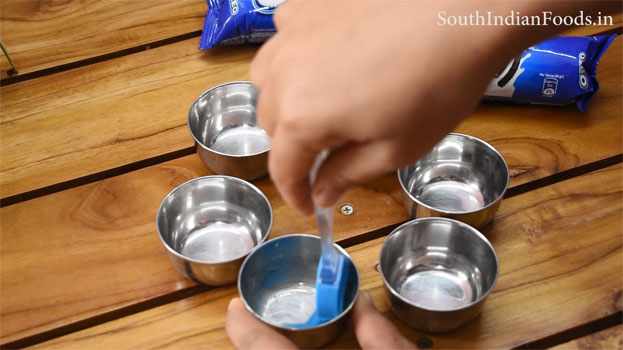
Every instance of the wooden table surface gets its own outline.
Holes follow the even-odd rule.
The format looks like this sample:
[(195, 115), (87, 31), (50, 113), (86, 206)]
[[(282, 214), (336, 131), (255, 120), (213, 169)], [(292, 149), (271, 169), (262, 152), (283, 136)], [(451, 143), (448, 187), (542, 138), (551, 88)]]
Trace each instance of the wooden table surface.
[[(203, 91), (222, 82), (247, 79), (247, 68), (258, 47), (244, 46), (197, 50), (206, 6), (203, 0), (30, 1), (4, 0), (0, 4), (0, 34), (19, 72), (10, 76), (7, 58), (1, 57), (0, 120), (0, 347), (9, 348), (115, 349), (120, 348), (233, 348), (223, 329), (227, 303), (238, 293), (235, 285), (218, 288), (200, 286), (180, 275), (171, 265), (158, 238), (154, 218), (160, 202), (169, 191), (186, 180), (211, 173), (193, 152), (193, 141), (186, 128), (187, 109)], [(490, 348), (621, 349), (623, 296), (622, 210), (623, 204), (622, 131), (623, 107), (622, 88), (623, 38), (618, 37), (602, 58), (597, 75), (601, 88), (585, 114), (573, 106), (553, 107), (483, 103), (455, 130), (481, 138), (496, 147), (507, 160), (511, 173), (511, 185), (493, 222), (482, 230), (495, 247), (500, 263), (500, 276), (479, 317), (459, 330), (443, 334), (428, 334), (409, 328), (392, 314), (384, 294), (382, 280), (374, 267), (383, 240), (394, 227), (408, 220), (396, 175), (390, 174), (351, 190), (338, 204), (350, 202), (356, 210), (350, 217), (336, 212), (335, 240), (352, 255), (361, 275), (361, 289), (369, 291), (377, 307), (410, 339), (421, 348)], [(268, 177), (253, 182), (271, 199), (275, 221), (269, 239), (290, 233), (315, 233), (314, 218), (301, 218), (285, 205)], [(570, 29), (567, 35), (621, 33), (622, 15), (616, 15), (613, 26), (592, 26)], [(327, 348), (359, 348), (350, 328)]]

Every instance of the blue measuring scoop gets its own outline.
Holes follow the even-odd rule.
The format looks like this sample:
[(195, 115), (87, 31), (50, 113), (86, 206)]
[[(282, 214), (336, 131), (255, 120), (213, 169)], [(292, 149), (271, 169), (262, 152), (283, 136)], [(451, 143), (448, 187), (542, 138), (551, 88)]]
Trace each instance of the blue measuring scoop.
[[(321, 239), (321, 254), (318, 265), (316, 280), (316, 309), (307, 322), (299, 324), (290, 324), (289, 326), (296, 328), (306, 328), (316, 326), (336, 318), (343, 310), (343, 305), (347, 273), (344, 257), (337, 252), (333, 245), (332, 232), (333, 234), (333, 209), (330, 207), (315, 206), (315, 210), (318, 229)], [(328, 155), (328, 151), (323, 151), (318, 155), (310, 173), (310, 181), (313, 185), (319, 167)]]

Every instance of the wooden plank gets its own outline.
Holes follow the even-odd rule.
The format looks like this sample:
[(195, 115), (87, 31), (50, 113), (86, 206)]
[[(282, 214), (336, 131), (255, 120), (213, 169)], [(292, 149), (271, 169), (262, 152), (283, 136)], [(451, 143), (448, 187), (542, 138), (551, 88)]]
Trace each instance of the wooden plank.
[[(4, 198), (89, 175), (193, 146), (193, 142), (186, 127), (187, 111), (194, 100), (203, 91), (219, 83), (247, 78), (248, 65), (256, 49), (251, 47), (222, 48), (198, 53), (194, 39), (54, 75), (2, 87), (3, 107), (0, 116), (2, 159), (0, 166), (0, 197)], [(580, 113), (573, 105), (566, 108), (495, 104), (482, 104), (457, 130), (482, 138), (508, 150), (508, 159), (519, 183), (608, 157), (620, 153), (621, 137), (621, 38), (617, 38), (600, 63), (598, 75), (602, 88), (595, 98), (587, 113)], [(37, 142), (44, 134), (46, 142)]]
[[(497, 285), (485, 304), (482, 315), (462, 329), (443, 335), (427, 334), (410, 329), (391, 314), (381, 288), (382, 284), (377, 282), (369, 285), (377, 306), (393, 319), (403, 333), (415, 343), (430, 340), (436, 349), (474, 348), (513, 348), (621, 311), (623, 260), (621, 229), (622, 223), (622, 203), (621, 164), (602, 170), (517, 196), (504, 201), (495, 222), (483, 231), (495, 247), (500, 263), (500, 275)], [(352, 334), (334, 344), (335, 349), (353, 340)]]
[[(370, 291), (377, 307), (395, 323), (404, 335), (414, 342), (428, 341), (435, 348), (511, 348), (617, 312), (621, 310), (622, 274), (621, 199), (622, 189), (620, 164), (602, 170), (510, 198), (502, 203), (499, 216), (484, 232), (489, 238), (497, 251), (500, 263), (500, 275), (496, 286), (485, 304), (482, 314), (463, 328), (453, 332), (439, 335), (426, 334), (409, 328), (390, 312), (383, 290), (381, 277), (374, 267), (383, 237), (348, 248), (360, 272), (362, 290)], [(228, 301), (238, 293), (234, 286), (211, 291), (189, 298), (112, 321), (39, 344), (33, 348), (233, 348), (223, 329)], [(330, 345), (330, 348), (358, 348), (353, 333), (349, 330)]]
[[(201, 30), (207, 7), (206, 2), (201, 0), (181, 0), (177, 1), (159, 0), (140, 1), (130, 0), (103, 1), (99, 0), (75, 1), (41, 1), (3, 0), (0, 4), (0, 30), (3, 42), (20, 74), (29, 73), (110, 53)], [(7, 72), (10, 66), (3, 54), (0, 59), (1, 79), (8, 78)], [(195, 47), (198, 48), (199, 39), (195, 38)]]
[(565, 343), (549, 348), (555, 350), (576, 350), (590, 349), (599, 350), (601, 349), (606, 350), (623, 349), (623, 326), (620, 324), (603, 330)]
[[(3, 330), (7, 342), (90, 318), (102, 312), (119, 309), (142, 301), (189, 287), (168, 265), (154, 233), (153, 216), (160, 201), (169, 190), (184, 180), (208, 173), (195, 155), (110, 179), (5, 208), (0, 211), (2, 222), (2, 272), (3, 290), (12, 292), (2, 304), (8, 311), (2, 313), (13, 320)], [(502, 112), (511, 106), (484, 105), (496, 114), (473, 125), (484, 128), (483, 133), (471, 133), (489, 140), (502, 151), (514, 170), (520, 167), (512, 181), (513, 186), (537, 178), (620, 152), (620, 115), (601, 122), (602, 115), (578, 115), (581, 120), (574, 120), (575, 115), (555, 116), (550, 124), (533, 117), (509, 119)], [(339, 238), (356, 237), (361, 233), (405, 221), (405, 215), (401, 207), (400, 190), (392, 174), (344, 200), (354, 202), (359, 215), (347, 220), (360, 220)], [(276, 219), (273, 235), (311, 230), (313, 223), (309, 220), (300, 220), (284, 206), (270, 185), (262, 183), (273, 203)], [(154, 267), (153, 279), (143, 279), (139, 273), (131, 268), (130, 250), (118, 251), (103, 235), (110, 235), (116, 239), (132, 238), (132, 248), (149, 251), (146, 258)], [(109, 281), (105, 279), (96, 280), (92, 286), (68, 282), (90, 279), (101, 273), (113, 280), (122, 279), (128, 283), (128, 288), (109, 297)], [(506, 142), (504, 138), (495, 139), (503, 134), (516, 136), (520, 125), (524, 127), (524, 135), (538, 125), (543, 125), (542, 135), (549, 131), (548, 136), (526, 138), (527, 142)], [(76, 261), (64, 261), (64, 237), (76, 237), (77, 234), (87, 243), (75, 253)], [(43, 270), (35, 263), (41, 252), (29, 250), (31, 246), (37, 246), (46, 241), (45, 249), (49, 262)], [(35, 317), (29, 312), (31, 300), (41, 299), (40, 308), (45, 314)], [(58, 297), (68, 303), (59, 314), (45, 311), (49, 307), (57, 306)], [(114, 268), (101, 272), (97, 269), (104, 267), (111, 257), (120, 261)], [(30, 271), (32, 280), (39, 280), (41, 288), (32, 288), (30, 282), (20, 277)], [(48, 223), (43, 229), (33, 222), (30, 213), (41, 213), (40, 222)], [(525, 144), (525, 155), (511, 156)], [(24, 267), (18, 264), (21, 260), (30, 261), (35, 265)], [(571, 121), (576, 128), (566, 129), (556, 123), (567, 125)], [(133, 152), (115, 152), (115, 157), (120, 158)], [(70, 285), (65, 292), (54, 288), (59, 285)], [(580, 141), (585, 142), (593, 149), (580, 147)], [(371, 206), (370, 202), (380, 200), (384, 204)], [(605, 101), (594, 106), (612, 106)], [(243, 55), (249, 49), (239, 48)], [(384, 213), (373, 212), (383, 207)], [(604, 141), (603, 135), (614, 137)], [(133, 292), (137, 288), (146, 294)], [(525, 159), (531, 160), (527, 169)], [(360, 205), (367, 209), (359, 212)], [(612, 100), (619, 96), (613, 92)], [(590, 140), (591, 135), (600, 141)], [(559, 143), (557, 137), (566, 140)], [(613, 111), (603, 109), (612, 115)], [(71, 266), (81, 266), (77, 270)]]
[[(161, 200), (177, 185), (189, 179), (209, 174), (205, 166), (194, 155), (144, 169), (0, 209), (0, 301), (1, 343), (5, 343), (64, 326), (187, 288), (194, 285), (174, 270), (156, 233), (155, 216)], [(389, 175), (363, 187), (359, 187), (345, 196), (344, 201), (352, 204), (355, 210), (350, 216), (335, 213), (335, 239), (342, 240), (408, 219), (394, 176)], [(274, 222), (270, 237), (299, 232), (315, 233), (314, 217), (306, 218), (298, 216), (282, 201), (269, 179), (265, 178), (254, 183), (269, 197), (274, 213)]]

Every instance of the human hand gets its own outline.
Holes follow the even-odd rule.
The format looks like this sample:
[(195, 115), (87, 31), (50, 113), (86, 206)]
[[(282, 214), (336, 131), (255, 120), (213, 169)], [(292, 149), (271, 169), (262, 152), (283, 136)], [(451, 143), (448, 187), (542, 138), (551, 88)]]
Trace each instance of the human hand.
[(278, 32), (260, 50), (252, 63), (249, 77), (260, 90), (257, 110), (259, 124), (271, 135), (272, 143), (269, 159), (269, 172), (284, 200), (300, 212), (309, 216), (313, 210), (308, 174), (315, 157), (324, 148), (332, 152), (320, 169), (313, 190), (313, 202), (325, 206), (333, 205), (342, 193), (351, 187), (413, 162), (423, 155), (474, 108), (488, 82), (515, 52), (498, 52), (504, 29), (477, 27), (442, 27), (437, 25), (437, 11), (464, 6), (462, 2), (400, 1), (301, 0), (284, 2), (277, 10), (274, 19)]
[[(380, 313), (373, 305), (367, 292), (362, 292), (359, 297), (353, 310), (352, 319), (356, 337), (362, 349), (417, 349), (414, 345), (401, 335), (391, 322)], [(246, 310), (240, 298), (233, 298), (229, 304), (226, 322), (226, 330), (230, 339), (238, 349), (297, 349), (296, 345), (281, 334), (257, 319)]]

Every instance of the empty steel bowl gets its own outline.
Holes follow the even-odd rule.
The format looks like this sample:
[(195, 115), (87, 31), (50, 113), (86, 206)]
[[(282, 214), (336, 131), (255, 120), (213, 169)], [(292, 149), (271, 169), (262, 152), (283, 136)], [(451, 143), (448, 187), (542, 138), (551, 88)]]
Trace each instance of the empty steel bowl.
[(402, 188), (405, 206), (411, 218), (432, 217), (440, 216), (453, 218), (479, 228), (490, 222), (497, 210), (509, 183), (509, 172), (507, 164), (499, 152), (482, 140), (464, 134), (450, 133), (426, 155), (413, 165), (398, 170), (398, 177)]
[(334, 245), (340, 254), (344, 256), (347, 267), (347, 277), (343, 312), (331, 321), (310, 328), (296, 328), (288, 325), (305, 323), (314, 312), (316, 303), (315, 294), (316, 273), (321, 250), (319, 237), (305, 234), (292, 234), (270, 240), (254, 250), (243, 263), (238, 280), (239, 293), (247, 308), (254, 316), (273, 327), (285, 335), (301, 348), (315, 348), (327, 344), (341, 333), (349, 320), (351, 311), (356, 301), (359, 287), (359, 277), (357, 269), (348, 254), (338, 246)]
[(423, 218), (410, 221), (395, 229), (387, 238), (382, 245), (379, 262), (379, 267), (393, 312), (404, 321), (413, 327), (430, 332), (443, 332), (455, 329), (477, 316), (487, 296), (494, 286), (498, 275), (498, 259), (493, 247), (481, 233), (469, 225), (447, 218)]
[(167, 195), (161, 204), (157, 214), (157, 230), (160, 238), (166, 248), (171, 261), (178, 271), (187, 277), (201, 283), (215, 286), (233, 283), (236, 279), (243, 260), (252, 249), (264, 241), (268, 235), (272, 225), (273, 216), (269, 201), (259, 189), (244, 180), (228, 176), (215, 175), (197, 178), (181, 184)]
[(190, 132), (196, 143), (197, 152), (204, 163), (213, 171), (218, 174), (229, 175), (248, 180), (256, 179), (267, 174), (267, 157), (270, 147), (270, 140), (267, 134), (257, 126), (256, 111), (256, 104), (258, 92), (250, 82), (232, 82), (213, 87), (202, 94), (191, 106), (188, 117), (188, 125)]

